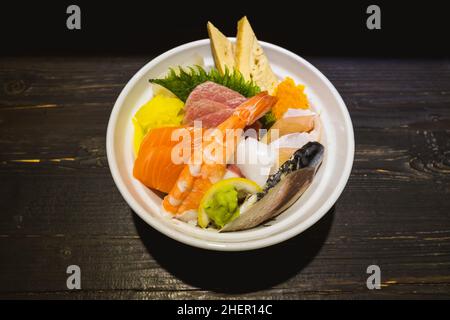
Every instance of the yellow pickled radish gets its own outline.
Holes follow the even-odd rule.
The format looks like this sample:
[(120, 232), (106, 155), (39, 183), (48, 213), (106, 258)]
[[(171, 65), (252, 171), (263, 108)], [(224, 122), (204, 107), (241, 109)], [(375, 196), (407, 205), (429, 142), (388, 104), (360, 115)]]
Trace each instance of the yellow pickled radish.
[(184, 104), (180, 99), (163, 95), (156, 95), (151, 100), (146, 103), (137, 111), (132, 120), (134, 127), (134, 135), (133, 144), (135, 155), (137, 154), (141, 143), (146, 133), (151, 129), (165, 127), (178, 126), (182, 124)]

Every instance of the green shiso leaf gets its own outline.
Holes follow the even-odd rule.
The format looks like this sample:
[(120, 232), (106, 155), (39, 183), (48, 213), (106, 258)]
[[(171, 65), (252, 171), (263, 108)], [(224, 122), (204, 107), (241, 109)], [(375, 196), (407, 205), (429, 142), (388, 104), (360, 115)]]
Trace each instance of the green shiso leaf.
[(209, 72), (205, 70), (200, 66), (196, 65), (195, 67), (184, 68), (180, 67), (178, 73), (171, 67), (168, 75), (162, 79), (149, 79), (149, 82), (161, 85), (172, 92), (180, 99), (185, 102), (189, 95), (196, 86), (207, 81), (211, 81), (229, 88), (241, 94), (246, 97), (252, 97), (262, 90), (252, 81), (246, 81), (241, 73), (237, 70), (229, 71), (227, 68), (222, 76), (217, 69), (211, 69)]

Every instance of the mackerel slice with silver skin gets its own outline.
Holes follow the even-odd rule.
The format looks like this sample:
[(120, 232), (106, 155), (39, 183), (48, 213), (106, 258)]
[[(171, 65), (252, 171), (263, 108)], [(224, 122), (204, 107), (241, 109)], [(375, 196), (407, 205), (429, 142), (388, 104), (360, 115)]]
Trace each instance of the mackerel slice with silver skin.
[(243, 230), (252, 228), (278, 215), (288, 208), (302, 195), (312, 182), (316, 172), (323, 160), (324, 148), (319, 142), (310, 142), (296, 151), (278, 170), (275, 174), (270, 175), (262, 191), (251, 196), (240, 206), (241, 215), (223, 227), (220, 231), (222, 232)]

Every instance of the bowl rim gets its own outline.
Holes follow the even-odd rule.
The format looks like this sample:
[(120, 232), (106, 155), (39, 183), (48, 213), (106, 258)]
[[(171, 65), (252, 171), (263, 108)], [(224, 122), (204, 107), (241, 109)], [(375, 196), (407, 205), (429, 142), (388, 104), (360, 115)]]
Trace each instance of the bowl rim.
[(302, 222), (289, 228), (288, 224), (296, 219), (295, 215), (283, 223), (273, 225), (272, 227), (278, 226), (270, 235), (252, 240), (247, 240), (240, 242), (223, 242), (201, 239), (185, 234), (152, 217), (134, 198), (128, 190), (120, 175), (118, 166), (115, 157), (114, 134), (121, 106), (132, 88), (138, 83), (148, 70), (170, 56), (186, 49), (211, 43), (209, 39), (202, 39), (183, 44), (167, 51), (154, 58), (139, 69), (128, 82), (122, 90), (115, 103), (108, 122), (106, 138), (106, 146), (108, 163), (112, 177), (123, 198), (137, 215), (152, 227), (170, 238), (189, 245), (204, 249), (226, 251), (242, 251), (262, 248), (282, 242), (304, 231), (321, 219), (332, 207), (344, 189), (351, 173), (354, 157), (354, 134), (352, 122), (347, 108), (342, 98), (331, 82), (315, 67), (311, 63), (294, 53), (279, 46), (263, 41), (259, 41), (262, 45), (289, 56), (295, 60), (299, 60), (324, 82), (341, 108), (347, 130), (346, 140), (348, 147), (344, 169), (336, 186), (331, 194), (312, 215)]

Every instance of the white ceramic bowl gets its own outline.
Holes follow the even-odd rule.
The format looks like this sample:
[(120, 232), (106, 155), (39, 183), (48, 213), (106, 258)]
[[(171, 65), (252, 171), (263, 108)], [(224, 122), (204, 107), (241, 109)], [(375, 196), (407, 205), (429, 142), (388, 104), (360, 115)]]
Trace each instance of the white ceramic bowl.
[(275, 73), (281, 78), (289, 76), (299, 83), (306, 85), (306, 92), (313, 110), (320, 113), (323, 127), (322, 142), (325, 147), (325, 158), (312, 184), (297, 202), (273, 221), (253, 229), (237, 232), (221, 233), (202, 229), (177, 220), (168, 218), (160, 213), (161, 198), (132, 177), (134, 157), (132, 149), (133, 132), (132, 117), (139, 107), (151, 98), (152, 92), (148, 79), (157, 77), (166, 72), (169, 67), (198, 63), (199, 58), (203, 60), (206, 67), (213, 66), (209, 40), (205, 39), (185, 44), (168, 51), (154, 59), (139, 70), (127, 84), (116, 101), (109, 120), (107, 132), (107, 155), (110, 169), (114, 180), (123, 197), (134, 211), (151, 226), (171, 238), (190, 245), (207, 249), (227, 251), (240, 251), (266, 247), (288, 239), (300, 233), (315, 223), (332, 207), (344, 188), (350, 174), (354, 155), (354, 138), (351, 120), (346, 107), (338, 92), (324, 75), (304, 59), (287, 50), (272, 44), (261, 42)]

